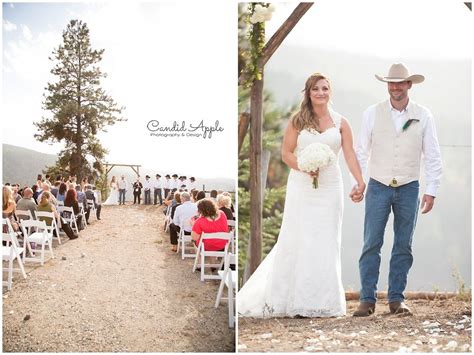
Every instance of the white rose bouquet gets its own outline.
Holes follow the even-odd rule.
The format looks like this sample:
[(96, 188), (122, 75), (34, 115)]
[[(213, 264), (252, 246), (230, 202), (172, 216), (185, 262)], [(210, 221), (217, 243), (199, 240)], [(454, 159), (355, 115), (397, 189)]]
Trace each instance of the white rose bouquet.
[[(325, 144), (321, 143), (312, 143), (306, 147), (301, 151), (297, 155), (297, 163), (298, 167), (301, 171), (308, 172), (314, 172), (318, 170), (328, 166), (336, 160), (336, 156), (329, 146)], [(318, 188), (318, 177), (313, 177), (313, 186), (315, 189)]]

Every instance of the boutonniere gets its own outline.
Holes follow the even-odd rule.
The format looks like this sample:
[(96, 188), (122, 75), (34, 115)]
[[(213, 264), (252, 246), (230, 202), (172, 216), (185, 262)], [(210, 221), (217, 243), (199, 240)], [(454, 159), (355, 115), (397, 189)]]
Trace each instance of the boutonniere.
[(419, 119), (408, 119), (406, 123), (403, 125), (402, 130), (402, 131), (406, 131), (411, 124), (415, 122), (419, 122)]

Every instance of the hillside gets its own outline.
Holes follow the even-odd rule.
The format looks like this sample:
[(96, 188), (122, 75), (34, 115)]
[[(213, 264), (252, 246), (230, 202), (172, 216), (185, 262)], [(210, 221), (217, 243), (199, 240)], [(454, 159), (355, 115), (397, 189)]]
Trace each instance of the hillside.
[(54, 164), (57, 158), (55, 155), (47, 154), (21, 147), (6, 144), (2, 144), (3, 151), (2, 162), (2, 182), (18, 183), (22, 186), (31, 186), (36, 180), (37, 174), (40, 174), (46, 166)]

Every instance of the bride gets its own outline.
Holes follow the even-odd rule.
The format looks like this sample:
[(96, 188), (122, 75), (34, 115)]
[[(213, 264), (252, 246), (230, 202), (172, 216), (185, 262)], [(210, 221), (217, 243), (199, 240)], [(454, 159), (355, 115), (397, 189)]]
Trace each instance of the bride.
[(109, 195), (107, 199), (103, 204), (104, 205), (118, 205), (118, 196), (119, 190), (118, 192), (118, 187), (115, 176), (113, 176), (111, 181), (110, 184), (110, 188)]
[[(318, 72), (307, 79), (300, 109), (291, 119), (285, 131), (282, 148), (282, 159), (291, 169), (288, 179), (283, 219), (277, 243), (254, 273), (244, 285), (238, 294), (238, 310), (240, 316), (257, 317), (322, 317), (341, 316), (346, 314), (345, 294), (342, 283), (340, 254), (341, 246), (341, 230), (343, 206), (343, 188), (341, 172), (337, 161), (319, 171), (308, 173), (298, 170), (297, 154), (313, 142), (327, 144), (337, 157), (342, 147), (347, 166), (358, 184), (358, 191), (362, 196), (365, 185), (353, 147), (352, 131), (348, 121), (336, 112), (328, 108), (331, 94), (331, 87), (328, 78)], [(312, 181), (317, 176), (319, 183), (319, 188), (313, 188)]]

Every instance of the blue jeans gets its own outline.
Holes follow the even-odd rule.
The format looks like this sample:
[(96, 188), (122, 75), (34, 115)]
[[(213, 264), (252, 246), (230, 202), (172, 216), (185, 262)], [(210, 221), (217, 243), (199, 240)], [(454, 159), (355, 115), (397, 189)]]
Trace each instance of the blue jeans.
[(125, 196), (126, 190), (124, 189), (119, 189), (119, 204), (123, 203), (124, 205), (125, 203)]
[(359, 260), (359, 267), (361, 283), (360, 302), (375, 303), (381, 257), (381, 248), (383, 244), (385, 227), (391, 211), (394, 215), (394, 239), (390, 262), (388, 298), (389, 302), (397, 301), (401, 302), (405, 299), (403, 293), (406, 287), (408, 273), (413, 263), (412, 248), (412, 240), (417, 218), (419, 203), (419, 182), (415, 181), (398, 187), (387, 186), (371, 178), (366, 192), (364, 231), (364, 244), (362, 254)]

